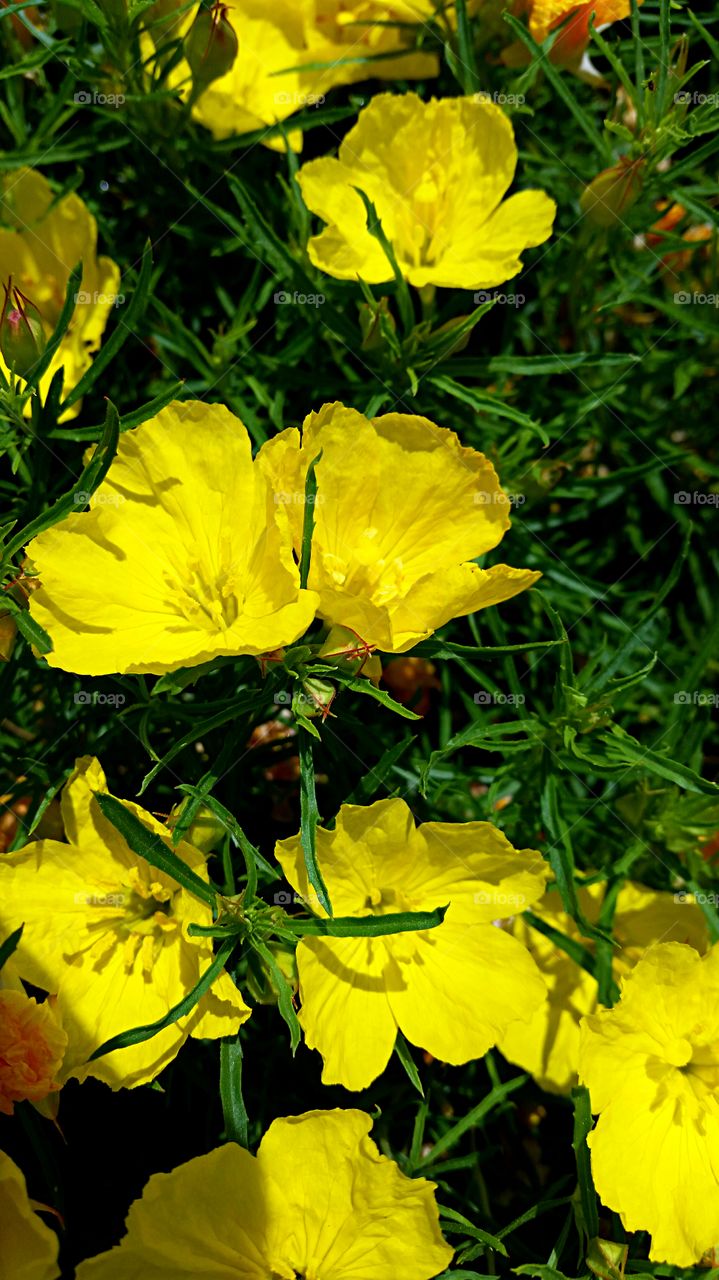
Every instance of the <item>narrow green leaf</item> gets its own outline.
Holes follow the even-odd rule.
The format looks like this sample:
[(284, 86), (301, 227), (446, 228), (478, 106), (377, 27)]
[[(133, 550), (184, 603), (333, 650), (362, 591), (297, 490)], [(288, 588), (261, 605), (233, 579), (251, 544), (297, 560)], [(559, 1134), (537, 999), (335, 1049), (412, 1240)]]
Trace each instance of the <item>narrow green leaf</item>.
[(581, 1203), (585, 1229), (590, 1240), (596, 1238), (599, 1233), (597, 1202), (591, 1171), (590, 1153), (587, 1143), (587, 1137), (592, 1128), (592, 1114), (589, 1093), (585, 1086), (578, 1086), (572, 1089), (572, 1096), (574, 1107), (573, 1147), (575, 1152)]
[(319, 814), (316, 798), (312, 738), (300, 727), (298, 734), (300, 769), (301, 829), (301, 842), (308, 879), (317, 896), (317, 900), (331, 918), (333, 914), (330, 899), (319, 868), (316, 853), (316, 831), (319, 820)]
[(150, 1039), (191, 1012), (223, 971), (237, 943), (236, 937), (232, 937), (223, 942), (215, 957), (197, 983), (188, 994), (163, 1017), (153, 1023), (131, 1029), (112, 1037), (92, 1053), (88, 1061), (93, 1061), (111, 1052), (136, 1045)]
[(437, 1163), (438, 1159), (454, 1146), (470, 1130), (478, 1126), (492, 1110), (525, 1083), (528, 1077), (525, 1073), (496, 1087), (475, 1107), (446, 1133), (434, 1143), (432, 1150), (416, 1167), (415, 1173)]
[(54, 330), (42, 355), (27, 379), (28, 386), (37, 387), (41, 378), (49, 366), (68, 328), (76, 306), (76, 296), (82, 277), (82, 261), (74, 267), (69, 276), (62, 308)]
[(289, 917), (286, 924), (297, 936), (366, 937), (376, 937), (392, 935), (402, 932), (416, 932), (436, 928), (443, 922), (447, 907), (442, 907), (431, 911), (415, 912), (389, 913), (379, 916), (316, 918), (305, 920)]
[(278, 999), (278, 1010), (290, 1032), (291, 1048), (294, 1055), (301, 1039), (301, 1028), (294, 1007), (292, 989), (269, 948), (263, 943), (253, 939), (252, 945), (254, 949), (264, 963), (271, 977)]
[(417, 1067), (412, 1056), (411, 1051), (400, 1031), (398, 1031), (394, 1048), (398, 1058), (410, 1082), (423, 1099), (425, 1095), (423, 1087), (418, 1072)]
[(16, 950), (21, 940), (25, 924), (21, 924), (15, 931), (10, 934), (0, 946), (0, 971)]
[(117, 322), (112, 333), (94, 357), (91, 365), (71, 390), (61, 406), (63, 412), (84, 397), (95, 384), (100, 376), (119, 352), (129, 335), (134, 332), (145, 310), (148, 301), (152, 272), (152, 251), (149, 241), (144, 250), (137, 284), (133, 291), (126, 311), (121, 315), (118, 307)]
[(117, 829), (133, 852), (174, 880), (195, 897), (211, 908), (215, 908), (218, 890), (202, 879), (174, 852), (169, 843), (170, 835), (168, 831), (168, 842), (147, 828), (139, 818), (119, 800), (109, 794), (96, 792), (95, 798), (104, 817)]
[(105, 424), (102, 437), (78, 480), (71, 490), (17, 533), (4, 550), (4, 559), (8, 560), (40, 533), (51, 527), (71, 512), (81, 510), (106, 476), (116, 452), (119, 435), (119, 418), (115, 406), (108, 400)]
[(220, 1094), (223, 1113), (225, 1135), (228, 1141), (233, 1141), (246, 1149), (249, 1145), (248, 1126), (248, 1116), (244, 1100), (242, 1085), (243, 1052), (239, 1033), (234, 1039), (222, 1039), (220, 1043)]
[(393, 274), (397, 290), (397, 301), (401, 319), (405, 334), (409, 335), (415, 326), (415, 315), (407, 283), (399, 267), (391, 244), (385, 233), (374, 204), (360, 187), (352, 186), (363, 202), (367, 216), (367, 231), (378, 241), (386, 256)]
[(35, 621), (28, 610), (19, 605), (9, 594), (5, 593), (2, 602), (2, 608), (11, 613), (15, 619), (18, 629), (26, 640), (36, 649), (39, 654), (45, 654), (51, 651), (53, 647), (51, 638), (41, 625)]
[(312, 540), (315, 518), (315, 503), (317, 492), (316, 468), (322, 456), (321, 450), (312, 461), (308, 467), (305, 483), (302, 540), (300, 564), (300, 589), (307, 589), (311, 560)]

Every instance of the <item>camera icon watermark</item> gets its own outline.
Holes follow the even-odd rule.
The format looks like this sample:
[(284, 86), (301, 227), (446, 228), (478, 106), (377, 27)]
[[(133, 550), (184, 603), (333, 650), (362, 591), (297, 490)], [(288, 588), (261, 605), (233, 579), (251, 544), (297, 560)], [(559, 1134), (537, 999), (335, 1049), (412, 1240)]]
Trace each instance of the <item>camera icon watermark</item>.
[(523, 705), (527, 702), (524, 694), (506, 694), (499, 692), (493, 693), (483, 690), (473, 694), (473, 702), (479, 706), (502, 705)]
[(114, 893), (100, 894), (88, 893), (90, 894), (76, 893), (74, 896), (74, 904), (79, 905), (117, 909), (124, 907), (127, 902), (127, 895), (123, 892), (116, 892)]
[(521, 506), (526, 502), (526, 495), (519, 493), (507, 493), (500, 491), (490, 493), (482, 491), (473, 494), (473, 501), (475, 505), (486, 506), (496, 504), (503, 505), (508, 502), (512, 506), (516, 507)]
[(106, 492), (97, 490), (92, 494), (87, 491), (76, 491), (73, 501), (75, 505), (84, 507), (89, 504), (91, 500), (97, 505), (121, 506), (126, 500), (124, 496), (110, 491)]
[(490, 102), (502, 106), (521, 106), (525, 104), (526, 98), (524, 94), (505, 93), (497, 91), (491, 93), (487, 91), (478, 91), (472, 95), (474, 103)]
[(694, 105), (699, 106), (706, 105), (710, 105), (714, 106), (719, 105), (719, 94), (715, 93), (708, 94), (686, 90), (680, 90), (674, 94), (674, 103), (677, 105)]
[(76, 705), (92, 706), (99, 705), (106, 705), (110, 707), (120, 707), (124, 705), (127, 700), (125, 695), (120, 693), (104, 693), (97, 691), (80, 690), (74, 694), (73, 700)]
[(707, 305), (717, 307), (719, 306), (719, 294), (715, 293), (703, 293), (695, 291), (680, 290), (673, 294), (673, 300), (676, 305)]
[(673, 895), (673, 899), (676, 904), (685, 905), (696, 905), (700, 906), (705, 905), (716, 907), (719, 905), (719, 893), (713, 892), (706, 893), (699, 891), (692, 893), (685, 890), (680, 890)]
[(674, 694), (673, 698), (674, 704), (681, 705), (712, 706), (713, 707), (719, 706), (719, 693), (709, 692), (698, 690), (686, 691), (688, 690), (680, 690)]
[(119, 93), (108, 93), (97, 92), (93, 90), (79, 90), (73, 96), (73, 101), (78, 105), (91, 105), (110, 106), (114, 108), (119, 108), (125, 103), (126, 99), (124, 95)]
[(279, 92), (274, 94), (274, 101), (277, 106), (288, 106), (298, 109), (306, 106), (317, 107), (322, 105), (326, 100), (324, 95), (315, 93), (287, 92)]
[(488, 303), (492, 303), (502, 306), (511, 306), (518, 308), (525, 304), (526, 300), (526, 296), (522, 294), (509, 294), (495, 293), (490, 290), (480, 290), (474, 293), (473, 298), (475, 306), (480, 306)]
[(691, 505), (719, 507), (719, 493), (706, 493), (702, 491), (678, 491), (673, 496), (674, 504), (686, 506)]
[(480, 891), (473, 894), (473, 900), (475, 905), (498, 907), (509, 907), (514, 912), (520, 912), (524, 910), (527, 904), (526, 894), (496, 891), (492, 892)]
[(273, 300), (276, 305), (305, 305), (317, 307), (323, 305), (326, 299), (324, 295), (320, 293), (316, 294), (307, 294), (296, 291), (292, 294), (287, 291), (281, 290), (274, 293)]
[(111, 305), (117, 307), (123, 305), (126, 300), (125, 295), (121, 293), (116, 294), (112, 293), (107, 294), (97, 291), (92, 292), (80, 290), (74, 294), (74, 300), (76, 305)]
[(320, 505), (325, 501), (325, 497), (318, 492), (306, 494), (302, 489), (295, 491), (279, 491), (274, 494), (274, 502), (278, 505)]

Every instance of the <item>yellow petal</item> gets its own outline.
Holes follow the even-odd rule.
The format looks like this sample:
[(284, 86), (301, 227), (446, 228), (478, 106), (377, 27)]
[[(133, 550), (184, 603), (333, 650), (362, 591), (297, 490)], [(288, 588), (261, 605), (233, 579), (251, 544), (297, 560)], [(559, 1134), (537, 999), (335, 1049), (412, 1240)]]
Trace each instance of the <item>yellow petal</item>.
[(5, 1153), (0, 1152), (0, 1238), (2, 1245), (0, 1256), (0, 1280), (58, 1280), (60, 1272), (57, 1262), (58, 1238), (33, 1210), (28, 1197), (25, 1180), (19, 1168)]
[(401, 981), (381, 939), (328, 939), (310, 938), (300, 941), (297, 954), (301, 1001), (300, 1021), (308, 1048), (317, 1048), (323, 1057), (322, 1081), (327, 1085), (340, 1083), (347, 1089), (362, 1090), (381, 1074), (390, 1058), (396, 1040), (397, 1022), (391, 1007), (388, 988)]
[(32, 596), (31, 611), (54, 641), (49, 664), (82, 673), (97, 674), (125, 671), (162, 673), (225, 654), (264, 653), (296, 640), (312, 621), (317, 597), (301, 590), (288, 529), (261, 470), (253, 466), (248, 435), (240, 422), (223, 407), (196, 403), (170, 405), (153, 420), (122, 436), (116, 459), (86, 513), (73, 515), (39, 536), (27, 548), (43, 584)]

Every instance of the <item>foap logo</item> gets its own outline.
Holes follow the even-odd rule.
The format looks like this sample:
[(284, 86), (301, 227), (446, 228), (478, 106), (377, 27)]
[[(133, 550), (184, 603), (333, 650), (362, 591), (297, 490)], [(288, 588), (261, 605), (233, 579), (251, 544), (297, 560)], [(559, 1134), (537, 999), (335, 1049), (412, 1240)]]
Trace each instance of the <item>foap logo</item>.
[(120, 707), (124, 705), (126, 701), (125, 695), (118, 693), (105, 693), (94, 691), (80, 690), (74, 694), (74, 703), (77, 705), (89, 706), (104, 705), (111, 707)]
[(305, 306), (305, 305), (318, 307), (324, 304), (326, 296), (320, 293), (316, 294), (306, 294), (299, 292), (290, 293), (284, 290), (281, 290), (274, 293), (273, 298), (275, 305), (296, 305)]
[(674, 704), (681, 705), (711, 706), (714, 707), (719, 706), (719, 693), (696, 690), (682, 690), (675, 693), (673, 698)]
[(82, 290), (75, 293), (74, 300), (76, 305), (110, 305), (117, 307), (123, 305), (126, 299), (124, 294), (105, 293), (97, 291), (90, 292)]
[(702, 293), (695, 291), (692, 292), (683, 290), (673, 293), (673, 302), (678, 305), (698, 305), (719, 307), (719, 294), (715, 293)]
[(489, 102), (502, 106), (522, 106), (526, 103), (526, 98), (524, 94), (505, 93), (497, 91), (491, 93), (487, 91), (478, 91), (472, 96), (475, 103)]
[(278, 505), (321, 505), (325, 500), (324, 496), (318, 492), (313, 493), (306, 493), (300, 489), (296, 491), (279, 491), (274, 494), (274, 502)]
[(502, 491), (494, 492), (490, 493), (482, 491), (474, 494), (473, 499), (475, 505), (489, 505), (498, 504), (503, 505), (507, 502), (514, 507), (522, 506), (526, 501), (526, 495), (519, 493), (506, 493)]
[(686, 506), (691, 505), (719, 507), (719, 493), (708, 493), (701, 491), (679, 491), (673, 495), (674, 504)]
[(291, 92), (277, 92), (274, 96), (274, 103), (281, 106), (289, 106), (295, 109), (307, 106), (316, 107), (321, 106), (326, 100), (323, 94)]
[(480, 706), (501, 705), (523, 705), (527, 702), (524, 694), (506, 694), (499, 692), (491, 692), (484, 690), (473, 695), (473, 700), (475, 704)]
[(496, 294), (489, 290), (479, 290), (473, 294), (474, 305), (479, 306), (491, 303), (502, 306), (510, 306), (518, 308), (524, 305), (526, 301), (526, 296), (522, 294)]
[(92, 500), (95, 505), (102, 505), (121, 506), (126, 500), (124, 496), (111, 492), (97, 491), (93, 494), (86, 491), (77, 491), (74, 495), (74, 501), (75, 505), (85, 507)]
[(73, 96), (73, 101), (78, 105), (90, 105), (109, 106), (115, 108), (119, 108), (125, 103), (126, 99), (123, 94), (115, 93), (108, 93), (97, 92), (93, 90), (79, 90)]

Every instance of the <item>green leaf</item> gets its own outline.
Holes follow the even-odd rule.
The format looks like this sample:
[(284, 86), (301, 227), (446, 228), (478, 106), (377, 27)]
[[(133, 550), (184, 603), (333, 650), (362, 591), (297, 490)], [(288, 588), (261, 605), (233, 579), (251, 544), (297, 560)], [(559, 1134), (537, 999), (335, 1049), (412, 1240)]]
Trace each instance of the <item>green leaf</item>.
[(76, 306), (76, 294), (82, 279), (82, 261), (74, 267), (69, 276), (62, 308), (55, 328), (42, 355), (27, 379), (27, 385), (36, 388), (42, 376), (49, 367), (54, 355), (67, 331)]
[(15, 931), (10, 934), (0, 946), (0, 971), (16, 950), (21, 940), (25, 924), (21, 924)]
[(4, 559), (8, 560), (40, 533), (54, 525), (69, 514), (86, 506), (89, 499), (105, 478), (116, 452), (119, 436), (119, 417), (113, 404), (108, 401), (105, 425), (102, 436), (76, 484), (69, 493), (64, 495), (49, 508), (18, 532), (4, 550)]
[(378, 916), (316, 918), (305, 920), (289, 917), (286, 924), (298, 936), (363, 937), (377, 937), (393, 935), (402, 932), (416, 932), (436, 928), (443, 922), (447, 907), (441, 907), (431, 911), (415, 912), (389, 913)]
[(112, 1037), (92, 1053), (88, 1061), (93, 1061), (111, 1052), (136, 1045), (150, 1039), (192, 1011), (223, 971), (237, 943), (236, 937), (232, 937), (223, 942), (212, 962), (189, 993), (163, 1017), (153, 1023), (131, 1029)]
[(211, 908), (215, 908), (218, 890), (202, 879), (175, 853), (170, 844), (170, 835), (168, 831), (168, 842), (153, 832), (121, 801), (105, 793), (95, 792), (95, 799), (103, 815), (120, 833), (132, 851), (175, 881), (195, 897)]
[(292, 989), (271, 951), (264, 943), (253, 939), (252, 944), (253, 948), (266, 966), (278, 997), (278, 1010), (289, 1029), (292, 1053), (294, 1054), (301, 1040), (301, 1028), (294, 1007)]
[(417, 1092), (424, 1098), (424, 1091), (415, 1062), (412, 1056), (411, 1051), (406, 1041), (398, 1029), (394, 1050), (410, 1082)]
[(599, 1233), (597, 1199), (592, 1178), (589, 1148), (587, 1144), (587, 1137), (593, 1126), (590, 1098), (588, 1090), (583, 1086), (572, 1088), (572, 1096), (574, 1107), (574, 1127), (572, 1144), (575, 1152), (584, 1227), (589, 1239), (594, 1239)]
[(397, 290), (397, 302), (401, 319), (405, 334), (409, 335), (415, 326), (415, 314), (407, 283), (399, 267), (391, 244), (384, 231), (374, 204), (360, 187), (352, 185), (361, 199), (367, 216), (367, 230), (379, 243), (391, 267)]
[(309, 735), (300, 727), (298, 734), (300, 769), (301, 829), (301, 844), (309, 883), (315, 891), (318, 901), (330, 917), (333, 913), (328, 893), (318, 865), (316, 853), (316, 831), (319, 820), (319, 814), (316, 798), (312, 741)]
[(464, 1117), (456, 1123), (453, 1127), (434, 1143), (432, 1151), (414, 1167), (416, 1173), (434, 1164), (463, 1137), (465, 1133), (478, 1126), (491, 1112), (498, 1105), (525, 1083), (529, 1077), (525, 1073), (491, 1089), (488, 1095)]
[(5, 593), (2, 602), (2, 606), (4, 610), (11, 613), (15, 619), (18, 629), (29, 644), (33, 646), (39, 654), (43, 655), (51, 651), (53, 647), (51, 638), (41, 625), (32, 617), (28, 610), (19, 605), (9, 594)]
[(308, 467), (305, 483), (302, 540), (300, 564), (300, 589), (306, 590), (310, 571), (312, 540), (315, 518), (315, 503), (317, 492), (316, 468), (322, 456), (321, 449)]
[(99, 352), (94, 356), (92, 363), (62, 403), (61, 412), (65, 411), (85, 396), (122, 348), (128, 336), (134, 333), (145, 310), (148, 301), (152, 272), (152, 250), (149, 241), (143, 253), (138, 281), (132, 293), (127, 310), (120, 314), (120, 308), (117, 308), (117, 323), (109, 339), (104, 340)]
[(223, 1113), (225, 1136), (228, 1141), (232, 1141), (247, 1149), (249, 1145), (248, 1124), (248, 1116), (243, 1095), (242, 1082), (243, 1053), (239, 1032), (234, 1039), (222, 1039), (220, 1043), (220, 1094)]
[(360, 693), (370, 697), (388, 709), (408, 720), (417, 721), (423, 718), (407, 707), (393, 699), (388, 692), (375, 686), (368, 678), (332, 669), (332, 679), (354, 692)]
[(259, 869), (272, 880), (280, 879), (280, 872), (268, 862), (248, 839), (235, 817), (213, 796), (200, 793), (198, 789), (189, 784), (180, 784), (177, 789), (185, 794), (201, 798), (203, 804), (211, 810), (223, 825), (233, 841), (242, 853), (246, 864), (247, 876), (246, 896), (250, 898), (255, 896), (257, 884), (257, 873)]
[(629, 768), (636, 766), (645, 769), (648, 773), (662, 777), (694, 793), (716, 796), (719, 788), (715, 782), (703, 778), (692, 769), (676, 761), (671, 760), (644, 746), (618, 725), (614, 724), (609, 732), (598, 734), (597, 738), (605, 745), (609, 759), (614, 763), (625, 765)]
[(440, 1218), (445, 1232), (460, 1232), (467, 1235), (498, 1252), (503, 1256), (508, 1256), (506, 1247), (498, 1237), (476, 1226), (462, 1214), (442, 1204), (440, 1208)]

